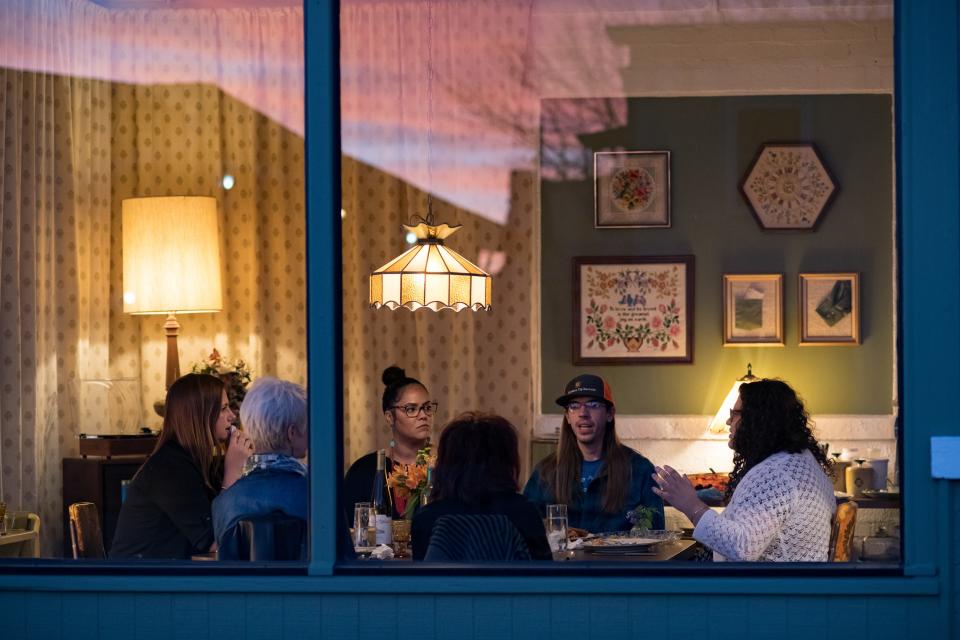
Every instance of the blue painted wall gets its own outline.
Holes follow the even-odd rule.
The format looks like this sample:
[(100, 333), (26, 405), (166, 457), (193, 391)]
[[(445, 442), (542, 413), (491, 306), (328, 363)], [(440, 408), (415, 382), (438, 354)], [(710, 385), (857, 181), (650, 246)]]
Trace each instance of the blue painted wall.
[(626, 577), (351, 577), (330, 575), (334, 554), (333, 515), (339, 472), (339, 405), (339, 280), (336, 270), (339, 237), (336, 229), (338, 140), (328, 132), (337, 130), (336, 14), (325, 0), (310, 0), (307, 5), (310, 322), (310, 366), (313, 559), (307, 576), (165, 576), (48, 575), (20, 564), (0, 566), (0, 632), (4, 638), (144, 638), (290, 639), (325, 638), (577, 638), (809, 638), (813, 637), (950, 638), (960, 629), (960, 595), (956, 579), (960, 563), (960, 501), (955, 483), (930, 479), (930, 435), (960, 435), (955, 403), (960, 380), (960, 228), (957, 44), (957, 2), (901, 2), (897, 6), (898, 157), (902, 272), (902, 378), (906, 559), (902, 576), (805, 577), (797, 574), (669, 577), (641, 575)]

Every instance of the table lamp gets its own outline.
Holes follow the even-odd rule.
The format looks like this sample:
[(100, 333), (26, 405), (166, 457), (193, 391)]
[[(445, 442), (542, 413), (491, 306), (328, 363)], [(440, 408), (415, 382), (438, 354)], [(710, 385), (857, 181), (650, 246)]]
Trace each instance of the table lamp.
[(130, 198), (122, 201), (123, 300), (125, 313), (136, 315), (168, 315), (164, 325), (167, 341), (166, 384), (167, 389), (180, 376), (177, 338), (180, 326), (175, 314), (219, 312), (222, 308), (222, 297), (219, 228), (216, 198), (210, 197), (174, 196)]
[(727, 429), (726, 422), (729, 417), (729, 413), (735, 404), (739, 395), (739, 389), (742, 384), (759, 379), (752, 374), (752, 365), (748, 362), (747, 369), (747, 373), (736, 380), (724, 400), (722, 404), (709, 425), (709, 433), (718, 434), (724, 433)]

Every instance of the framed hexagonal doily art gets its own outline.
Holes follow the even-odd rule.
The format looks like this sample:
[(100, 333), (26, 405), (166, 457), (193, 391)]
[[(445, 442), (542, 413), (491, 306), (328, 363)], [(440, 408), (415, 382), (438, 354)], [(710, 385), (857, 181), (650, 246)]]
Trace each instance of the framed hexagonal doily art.
[(759, 225), (766, 230), (814, 230), (823, 217), (828, 206), (840, 187), (813, 143), (765, 143), (760, 148), (741, 182), (740, 189)]

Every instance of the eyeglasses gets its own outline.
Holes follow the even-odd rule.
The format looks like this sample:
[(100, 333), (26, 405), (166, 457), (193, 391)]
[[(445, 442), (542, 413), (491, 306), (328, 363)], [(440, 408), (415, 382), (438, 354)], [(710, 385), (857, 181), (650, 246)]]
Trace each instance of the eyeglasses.
[(432, 401), (419, 405), (412, 403), (401, 405), (394, 405), (390, 408), (397, 409), (401, 409), (407, 417), (417, 417), (422, 410), (428, 417), (434, 415), (438, 407), (438, 403), (435, 401)]
[(585, 407), (589, 410), (596, 410), (606, 406), (605, 402), (597, 400), (590, 400), (582, 403), (577, 401), (571, 402), (566, 405), (566, 411), (569, 413), (575, 413), (581, 410), (581, 408)]

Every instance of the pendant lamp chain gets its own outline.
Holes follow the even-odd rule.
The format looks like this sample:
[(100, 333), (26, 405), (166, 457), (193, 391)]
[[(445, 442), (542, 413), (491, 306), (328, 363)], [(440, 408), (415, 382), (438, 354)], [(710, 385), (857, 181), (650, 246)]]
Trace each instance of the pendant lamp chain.
[(434, 90), (433, 43), (434, 19), (433, 0), (426, 0), (428, 13), (427, 56), (427, 171), (426, 182), (427, 212), (426, 219), (414, 214), (404, 229), (416, 238), (415, 245), (370, 274), (369, 281), (369, 302), (372, 307), (393, 309), (404, 308), (414, 311), (425, 308), (435, 311), (444, 310), (491, 310), (492, 278), (488, 273), (444, 244), (445, 239), (462, 227), (458, 225), (436, 224), (433, 212), (433, 150)]
[(427, 182), (427, 224), (434, 225), (435, 221), (433, 214), (433, 198), (432, 193), (434, 189), (433, 176), (433, 130), (434, 108), (433, 81), (434, 77), (433, 58), (433, 37), (434, 27), (433, 4), (432, 0), (427, 1), (428, 14), (427, 89)]

